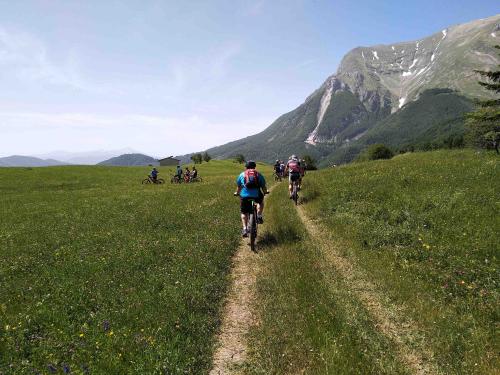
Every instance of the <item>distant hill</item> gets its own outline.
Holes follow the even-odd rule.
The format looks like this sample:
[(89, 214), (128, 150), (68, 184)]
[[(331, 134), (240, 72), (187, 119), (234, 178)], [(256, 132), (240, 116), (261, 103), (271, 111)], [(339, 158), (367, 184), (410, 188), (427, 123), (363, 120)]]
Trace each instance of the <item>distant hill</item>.
[(117, 166), (140, 166), (155, 165), (159, 165), (159, 162), (154, 158), (150, 156), (142, 154), (136, 153), (131, 154), (125, 154), (115, 157), (109, 159), (98, 163), (98, 165)]
[(12, 155), (12, 156), (0, 158), (0, 167), (39, 167), (54, 166), (67, 165), (71, 163), (69, 163), (60, 161), (52, 159), (44, 159), (28, 156), (16, 155)]
[(54, 159), (58, 160), (72, 164), (85, 165), (94, 165), (107, 160), (111, 158), (119, 156), (124, 154), (128, 154), (137, 153), (137, 151), (130, 148), (122, 148), (124, 149), (112, 150), (93, 150), (81, 152), (59, 151), (54, 151), (46, 154), (34, 155), (36, 157), (44, 159)]

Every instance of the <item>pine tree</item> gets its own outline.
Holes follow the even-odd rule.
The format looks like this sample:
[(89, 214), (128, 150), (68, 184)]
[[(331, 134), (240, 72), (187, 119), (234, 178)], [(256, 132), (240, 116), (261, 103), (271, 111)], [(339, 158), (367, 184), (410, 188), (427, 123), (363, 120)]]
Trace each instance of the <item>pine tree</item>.
[[(469, 141), (476, 146), (488, 149), (494, 148), (498, 155), (500, 140), (500, 98), (487, 100), (479, 102), (479, 107), (474, 111), (468, 114), (466, 123), (468, 132), (467, 135)], [(500, 70), (492, 71), (481, 71), (477, 70), (475, 71), (488, 81), (479, 81), (478, 83), (485, 88), (498, 94), (500, 93)], [(500, 49), (500, 45), (496, 45), (495, 48)]]

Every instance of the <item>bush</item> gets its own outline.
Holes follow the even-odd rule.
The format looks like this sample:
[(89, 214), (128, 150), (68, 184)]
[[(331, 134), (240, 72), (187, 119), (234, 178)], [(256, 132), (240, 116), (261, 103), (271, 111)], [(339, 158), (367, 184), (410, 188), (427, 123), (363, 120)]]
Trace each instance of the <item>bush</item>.
[(304, 155), (303, 158), (305, 165), (305, 169), (308, 170), (316, 170), (317, 168), (316, 164), (316, 160), (309, 155)]
[(370, 146), (362, 153), (358, 159), (358, 160), (363, 161), (368, 160), (391, 159), (394, 155), (393, 151), (389, 148), (386, 146), (382, 144), (375, 144)]
[(244, 155), (240, 154), (239, 154), (237, 155), (236, 155), (234, 160), (236, 160), (234, 161), (240, 164), (243, 164), (245, 162), (245, 158)]
[(196, 153), (198, 154), (195, 154), (191, 156), (191, 160), (196, 164), (201, 164), (203, 159), (202, 160), (202, 155), (200, 153)]
[(208, 163), (212, 158), (206, 151), (203, 155), (203, 160)]

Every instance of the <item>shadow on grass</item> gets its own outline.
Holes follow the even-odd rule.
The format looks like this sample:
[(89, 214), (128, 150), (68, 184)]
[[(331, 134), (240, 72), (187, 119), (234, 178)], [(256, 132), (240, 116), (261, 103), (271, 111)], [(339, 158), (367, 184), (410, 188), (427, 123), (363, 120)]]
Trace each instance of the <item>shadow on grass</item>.
[(259, 239), (258, 243), (259, 251), (271, 251), (275, 247), (283, 245), (295, 244), (300, 242), (304, 239), (303, 234), (290, 227), (280, 227), (273, 231), (266, 231)]
[(299, 200), (299, 204), (307, 204), (307, 203), (312, 201), (319, 197), (320, 195), (319, 191), (313, 188), (312, 189), (306, 190), (304, 192), (300, 198)]
[(259, 247), (262, 249), (267, 248), (271, 248), (279, 244), (277, 237), (273, 234), (269, 232), (265, 232), (261, 238), (259, 240)]

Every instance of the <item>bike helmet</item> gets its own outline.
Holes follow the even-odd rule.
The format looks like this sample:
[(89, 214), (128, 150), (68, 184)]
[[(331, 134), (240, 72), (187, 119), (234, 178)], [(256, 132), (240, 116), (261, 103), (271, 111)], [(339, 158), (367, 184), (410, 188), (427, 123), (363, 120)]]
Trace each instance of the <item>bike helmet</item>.
[(248, 169), (255, 169), (256, 167), (256, 163), (254, 161), (250, 160), (246, 162), (245, 167)]
[(297, 160), (297, 156), (295, 155), (293, 155), (289, 158), (292, 160)]

